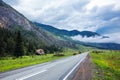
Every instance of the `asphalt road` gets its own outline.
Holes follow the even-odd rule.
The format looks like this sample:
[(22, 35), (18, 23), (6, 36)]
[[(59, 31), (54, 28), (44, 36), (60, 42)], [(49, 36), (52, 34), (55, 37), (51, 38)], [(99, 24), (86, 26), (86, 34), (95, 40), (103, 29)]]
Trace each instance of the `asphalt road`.
[(73, 71), (77, 68), (80, 63), (84, 60), (88, 53), (86, 53), (88, 52), (84, 53), (74, 56), (62, 59), (61, 59), (54, 61), (49, 62), (37, 65), (24, 68), (12, 71), (7, 72), (5, 73), (1, 73), (0, 76), (0, 80), (69, 80), (67, 79)]

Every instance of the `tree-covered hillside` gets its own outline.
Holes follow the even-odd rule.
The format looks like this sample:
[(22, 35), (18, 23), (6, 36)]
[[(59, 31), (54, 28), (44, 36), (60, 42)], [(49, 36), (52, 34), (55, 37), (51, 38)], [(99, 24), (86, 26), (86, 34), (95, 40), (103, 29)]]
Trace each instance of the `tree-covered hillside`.
[[(58, 45), (53, 45), (49, 46), (45, 45), (40, 41), (35, 40), (37, 41), (35, 41), (31, 39), (30, 41), (30, 37), (31, 38), (30, 36), (29, 39), (25, 37), (23, 33), (20, 31), (12, 31), (7, 29), (1, 28), (0, 29), (0, 57), (12, 56), (19, 57), (23, 56), (24, 55), (33, 55), (35, 54), (35, 50), (38, 49), (42, 48), (43, 49), (44, 49), (46, 53), (51, 53), (55, 51), (61, 51), (62, 48), (57, 46)], [(27, 34), (29, 35), (29, 33)]]

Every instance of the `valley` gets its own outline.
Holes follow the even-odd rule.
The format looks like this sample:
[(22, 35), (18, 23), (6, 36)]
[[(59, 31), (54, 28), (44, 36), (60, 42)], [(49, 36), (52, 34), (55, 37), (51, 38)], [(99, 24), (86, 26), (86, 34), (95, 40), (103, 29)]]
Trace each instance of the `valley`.
[[(69, 3), (68, 0), (64, 0), (56, 2), (55, 0), (51, 1), (47, 0), (43, 3), (39, 0), (23, 0), (25, 1), (19, 0), (0, 0), (0, 80), (119, 80), (120, 70), (119, 65), (120, 57), (120, 38), (119, 33), (120, 25), (119, 23), (120, 19), (119, 6), (117, 0), (113, 2), (111, 8), (111, 2), (107, 2), (102, 5), (98, 6), (97, 2), (93, 2), (97, 0), (84, 1), (78, 0), (73, 0)], [(93, 6), (92, 8), (91, 3)]]

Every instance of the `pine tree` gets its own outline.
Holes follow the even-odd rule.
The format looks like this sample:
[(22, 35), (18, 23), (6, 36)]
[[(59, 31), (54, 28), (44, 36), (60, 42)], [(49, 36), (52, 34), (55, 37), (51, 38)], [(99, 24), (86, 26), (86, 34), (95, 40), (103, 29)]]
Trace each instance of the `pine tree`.
[(7, 47), (4, 37), (5, 39), (5, 30), (1, 28), (0, 29), (0, 57), (2, 57), (6, 56), (6, 45)]
[(23, 46), (24, 48), (22, 38), (20, 31), (17, 32), (16, 41), (15, 49), (14, 56), (17, 57), (22, 57), (24, 55), (24, 51)]
[[(11, 55), (13, 55), (15, 46), (15, 42), (13, 38), (11, 37), (7, 39), (7, 49), (6, 47), (7, 53), (8, 53)], [(10, 53), (11, 53), (12, 54), (10, 54)]]
[(0, 40), (0, 57), (6, 56), (5, 52), (6, 44), (4, 41)]

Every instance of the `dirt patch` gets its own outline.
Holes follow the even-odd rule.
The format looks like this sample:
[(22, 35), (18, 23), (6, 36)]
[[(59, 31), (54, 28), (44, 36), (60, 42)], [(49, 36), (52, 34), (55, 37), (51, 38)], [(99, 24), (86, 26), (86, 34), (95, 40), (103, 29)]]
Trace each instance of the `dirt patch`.
[(94, 71), (93, 73), (94, 70), (93, 69), (94, 67), (92, 61), (90, 57), (90, 55), (88, 55), (85, 60), (81, 63), (79, 68), (75, 74), (75, 75), (72, 80), (92, 80), (93, 76)]

